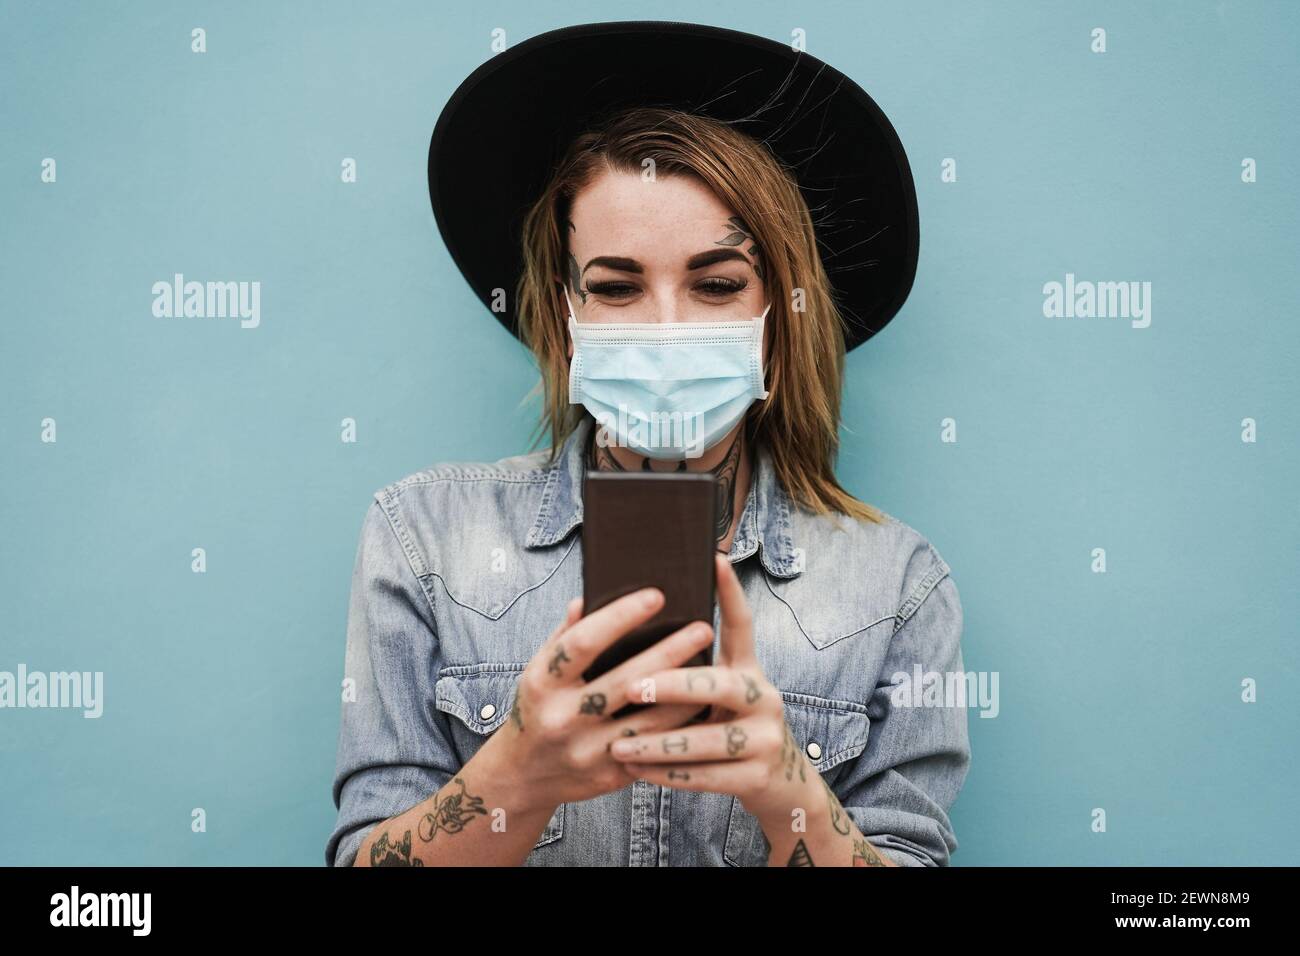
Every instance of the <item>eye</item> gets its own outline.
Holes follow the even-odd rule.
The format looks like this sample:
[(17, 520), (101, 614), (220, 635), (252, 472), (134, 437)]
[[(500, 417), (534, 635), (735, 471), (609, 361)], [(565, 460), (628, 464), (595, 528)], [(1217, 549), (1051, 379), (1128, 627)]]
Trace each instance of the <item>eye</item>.
[(725, 296), (735, 294), (745, 289), (748, 284), (747, 280), (730, 279), (721, 277), (711, 277), (703, 280), (695, 287), (709, 296)]
[(629, 297), (637, 291), (636, 286), (626, 282), (607, 281), (603, 282), (588, 282), (587, 289), (589, 293), (608, 297), (616, 299)]

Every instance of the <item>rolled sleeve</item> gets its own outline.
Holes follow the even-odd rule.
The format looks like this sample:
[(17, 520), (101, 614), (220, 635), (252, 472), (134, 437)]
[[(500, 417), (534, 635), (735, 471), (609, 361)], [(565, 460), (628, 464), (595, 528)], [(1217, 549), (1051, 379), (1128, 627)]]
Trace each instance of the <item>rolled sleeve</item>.
[(432, 681), (438, 644), (431, 605), (394, 522), (384, 504), (392, 502), (377, 496), (365, 515), (353, 572), (348, 616), (343, 699), (332, 795), (339, 815), (324, 852), (328, 866), (351, 866), (362, 841), (374, 826), (415, 806), (445, 785), (458, 768), (445, 715), (435, 709)]
[[(862, 834), (900, 866), (946, 866), (958, 844), (948, 814), (965, 779), (971, 761), (965, 697), (955, 697), (951, 705), (940, 684), (939, 705), (926, 707), (915, 675), (938, 671), (946, 682), (959, 680), (964, 668), (960, 644), (963, 622), (959, 593), (941, 557), (928, 547), (930, 559), (900, 609), (901, 624), (896, 624), (887, 656), (867, 708), (871, 723), (866, 747), (836, 782), (834, 792)], [(895, 703), (895, 692), (905, 683), (914, 691), (911, 702)], [(933, 677), (925, 676), (922, 683), (928, 685)]]

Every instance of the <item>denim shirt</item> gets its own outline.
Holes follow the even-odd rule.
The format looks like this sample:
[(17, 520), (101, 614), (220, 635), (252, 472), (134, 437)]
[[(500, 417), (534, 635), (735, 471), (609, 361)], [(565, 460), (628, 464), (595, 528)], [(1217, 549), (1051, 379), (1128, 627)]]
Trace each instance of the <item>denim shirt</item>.
[[(328, 865), (351, 866), (362, 840), (376, 824), (405, 811), (437, 792), (508, 718), (520, 672), (564, 616), (567, 601), (582, 594), (582, 483), (591, 420), (588, 416), (550, 461), (547, 450), (487, 463), (446, 463), (408, 476), (376, 492), (364, 519), (352, 580), (344, 667), (356, 694), (344, 697), (332, 794), (339, 813), (325, 850)], [(813, 514), (793, 503), (779, 483), (767, 451), (759, 447), (748, 493), (729, 553), (753, 615), (756, 655), (766, 677), (782, 693), (785, 716), (797, 742), (865, 836), (900, 866), (947, 865), (957, 842), (947, 814), (962, 785), (970, 762), (966, 707), (897, 704), (893, 686), (922, 672), (962, 672), (960, 599), (947, 564), (923, 536), (885, 512), (883, 524)], [(524, 865), (767, 865), (760, 822), (733, 795), (675, 789), (638, 780), (619, 791), (557, 806)]]

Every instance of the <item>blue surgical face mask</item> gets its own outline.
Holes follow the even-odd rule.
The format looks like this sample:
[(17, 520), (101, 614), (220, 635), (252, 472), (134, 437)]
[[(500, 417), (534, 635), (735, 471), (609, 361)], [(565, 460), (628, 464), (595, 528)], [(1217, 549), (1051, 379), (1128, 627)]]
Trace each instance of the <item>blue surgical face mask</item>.
[(569, 403), (583, 405), (597, 421), (597, 440), (629, 448), (638, 454), (663, 461), (696, 458), (718, 442), (740, 421), (753, 401), (767, 398), (762, 360), (764, 322), (771, 303), (758, 318), (736, 322), (617, 323), (578, 323), (569, 299), (569, 329), (574, 348), (569, 371)]

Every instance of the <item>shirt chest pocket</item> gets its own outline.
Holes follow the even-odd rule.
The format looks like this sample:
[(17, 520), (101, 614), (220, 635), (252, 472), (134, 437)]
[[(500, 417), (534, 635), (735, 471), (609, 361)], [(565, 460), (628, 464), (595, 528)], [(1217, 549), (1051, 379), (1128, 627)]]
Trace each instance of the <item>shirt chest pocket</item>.
[[(436, 709), (448, 714), (453, 738), (450, 742), (461, 765), (469, 761), (496, 730), (509, 718), (517, 682), (526, 664), (484, 663), (445, 667), (440, 671), (434, 689)], [(534, 850), (556, 843), (563, 837), (566, 804), (560, 803), (534, 846)]]
[[(803, 756), (832, 788), (845, 769), (846, 762), (860, 755), (866, 746), (870, 723), (865, 706), (790, 692), (782, 692), (786, 721)], [(739, 798), (732, 797), (723, 854), (726, 864), (734, 866), (765, 866), (768, 856), (764, 834), (757, 818), (745, 810)]]

